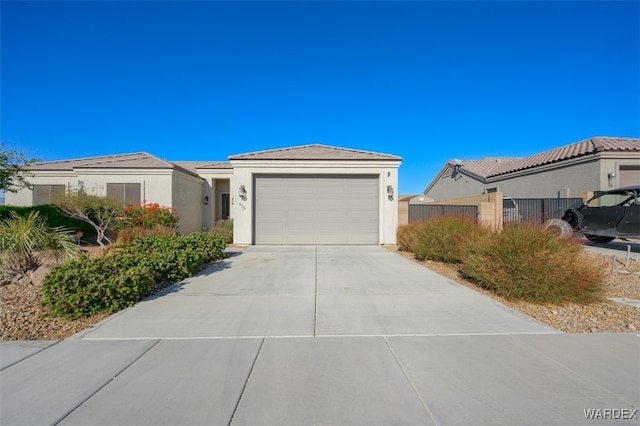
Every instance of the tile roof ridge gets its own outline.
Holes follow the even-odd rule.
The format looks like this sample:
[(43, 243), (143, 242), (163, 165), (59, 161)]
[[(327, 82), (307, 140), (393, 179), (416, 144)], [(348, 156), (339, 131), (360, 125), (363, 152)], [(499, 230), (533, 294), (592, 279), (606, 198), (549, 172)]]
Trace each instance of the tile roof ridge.
[(323, 148), (338, 151), (346, 151), (358, 153), (380, 155), (386, 156), (390, 156), (389, 154), (385, 154), (378, 152), (352, 148), (341, 147), (335, 146), (319, 143), (312, 143), (306, 144), (293, 146), (269, 149), (248, 152), (232, 155), (228, 158), (252, 155), (258, 155), (268, 153), (274, 153), (305, 149), (310, 148)]
[(151, 155), (145, 152), (132, 152), (134, 153), (113, 154), (109, 154), (96, 156), (75, 158), (69, 159), (57, 160), (45, 161), (34, 163), (40, 165), (54, 164), (58, 164), (76, 162), (82, 162), (86, 161), (106, 159), (110, 158), (127, 157), (143, 154)]

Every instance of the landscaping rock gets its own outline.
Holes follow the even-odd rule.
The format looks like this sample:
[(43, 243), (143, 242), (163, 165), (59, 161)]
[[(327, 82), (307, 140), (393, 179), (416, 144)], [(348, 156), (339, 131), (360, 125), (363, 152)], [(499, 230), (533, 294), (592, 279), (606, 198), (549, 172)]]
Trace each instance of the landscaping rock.
[(33, 285), (39, 288), (42, 286), (42, 283), (45, 276), (51, 269), (51, 267), (47, 265), (42, 265), (35, 271), (31, 272), (30, 277), (32, 286)]

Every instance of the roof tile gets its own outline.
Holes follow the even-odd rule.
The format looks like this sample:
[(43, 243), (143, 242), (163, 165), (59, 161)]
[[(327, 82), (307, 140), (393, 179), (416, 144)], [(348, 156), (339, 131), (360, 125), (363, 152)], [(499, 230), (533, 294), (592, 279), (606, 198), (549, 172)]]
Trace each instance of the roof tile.
[(547, 151), (527, 157), (521, 158), (486, 158), (479, 160), (467, 160), (463, 161), (462, 166), (463, 170), (483, 178), (493, 177), (512, 172), (531, 168), (599, 152), (619, 152), (623, 151), (634, 152), (640, 152), (640, 138), (624, 138), (597, 137)]
[(335, 160), (339, 161), (344, 160), (348, 161), (351, 160), (401, 160), (401, 157), (391, 155), (365, 151), (335, 147), (318, 144), (307, 145), (262, 151), (255, 152), (230, 156), (228, 160)]
[(197, 175), (197, 173), (179, 165), (161, 159), (145, 152), (122, 154), (67, 160), (37, 163), (28, 166), (27, 169), (35, 171), (71, 171), (75, 169), (144, 169), (175, 169), (190, 174)]

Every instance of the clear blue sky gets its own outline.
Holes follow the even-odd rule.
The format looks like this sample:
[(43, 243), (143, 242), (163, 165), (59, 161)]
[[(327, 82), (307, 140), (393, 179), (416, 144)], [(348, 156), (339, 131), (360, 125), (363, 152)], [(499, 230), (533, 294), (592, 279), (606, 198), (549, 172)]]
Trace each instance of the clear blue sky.
[(18, 149), (43, 161), (142, 151), (170, 160), (226, 160), (230, 154), (315, 143), (395, 154), (404, 158), (400, 171), (400, 194), (421, 193), (450, 158), (477, 159), (487, 156), (526, 156), (595, 136), (640, 137), (640, 2), (518, 1), (486, 2), (128, 2), (1, 2), (1, 139), (9, 149)]

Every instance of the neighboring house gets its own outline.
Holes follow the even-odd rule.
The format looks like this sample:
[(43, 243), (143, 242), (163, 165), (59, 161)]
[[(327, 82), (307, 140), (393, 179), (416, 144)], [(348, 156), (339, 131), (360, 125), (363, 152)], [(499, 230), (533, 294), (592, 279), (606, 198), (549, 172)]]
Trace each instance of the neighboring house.
[(398, 221), (398, 169), (402, 159), (396, 156), (315, 144), (229, 156), (229, 162), (203, 162), (165, 161), (147, 153), (124, 154), (35, 164), (30, 166), (32, 188), (6, 194), (6, 204), (25, 206), (50, 203), (57, 193), (81, 189), (89, 194), (108, 195), (125, 203), (157, 202), (161, 205), (175, 208), (181, 220), (179, 231), (185, 233), (209, 229), (220, 219), (234, 219), (234, 243), (240, 244), (395, 244)]
[(502, 192), (505, 196), (524, 198), (560, 198), (579, 197), (586, 192), (640, 184), (640, 139), (630, 138), (596, 137), (524, 158), (484, 158), (480, 160), (450, 160), (425, 190), (424, 195), (438, 201), (494, 192)]

